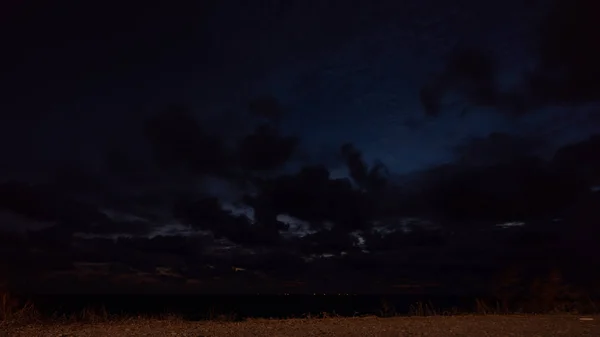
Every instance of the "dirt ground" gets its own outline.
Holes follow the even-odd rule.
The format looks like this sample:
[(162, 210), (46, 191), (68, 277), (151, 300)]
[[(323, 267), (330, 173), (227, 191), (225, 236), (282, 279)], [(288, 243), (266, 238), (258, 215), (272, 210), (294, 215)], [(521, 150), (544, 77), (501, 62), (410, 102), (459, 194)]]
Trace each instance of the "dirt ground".
[(221, 336), (290, 336), (299, 337), (322, 336), (427, 336), (431, 337), (442, 336), (496, 336), (500, 337), (517, 336), (537, 337), (546, 336), (600, 336), (600, 316), (585, 316), (530, 315), (512, 316), (460, 316), (410, 317), (376, 318), (378, 317), (275, 320), (254, 319), (242, 322), (194, 322), (175, 320), (156, 320), (142, 319), (111, 323), (84, 324), (80, 323), (64, 324), (43, 324), (23, 326), (18, 328), (0, 327), (0, 336), (51, 336), (55, 337), (98, 336), (179, 336), (198, 337)]

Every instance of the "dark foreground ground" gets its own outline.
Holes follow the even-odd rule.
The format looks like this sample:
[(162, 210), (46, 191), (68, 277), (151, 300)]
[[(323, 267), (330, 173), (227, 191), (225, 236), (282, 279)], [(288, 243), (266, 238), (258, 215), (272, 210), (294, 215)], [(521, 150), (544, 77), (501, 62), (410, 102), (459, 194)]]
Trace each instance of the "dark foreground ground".
[(375, 317), (273, 320), (256, 319), (239, 322), (198, 321), (192, 322), (175, 319), (153, 320), (140, 318), (111, 323), (36, 324), (19, 327), (0, 327), (4, 332), (4, 336), (62, 336), (66, 337), (105, 336), (178, 336), (198, 337), (221, 336), (295, 336), (299, 337), (322, 336), (427, 336), (432, 337), (441, 336), (496, 336), (501, 337), (516, 336), (566, 336), (570, 337), (585, 336), (600, 336), (600, 316), (550, 315), (511, 315), (503, 316), (451, 316), (379, 318)]

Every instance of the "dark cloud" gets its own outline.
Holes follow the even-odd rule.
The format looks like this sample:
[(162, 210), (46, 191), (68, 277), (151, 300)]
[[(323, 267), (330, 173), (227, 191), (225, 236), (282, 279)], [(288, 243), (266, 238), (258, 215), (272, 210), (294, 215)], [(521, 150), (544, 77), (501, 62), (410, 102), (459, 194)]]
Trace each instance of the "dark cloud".
[(495, 99), (496, 75), (497, 71), (492, 58), (485, 52), (480, 49), (469, 47), (460, 47), (449, 56), (444, 76), (448, 78), (447, 81), (455, 86), (465, 94), (470, 101), (477, 105), (487, 105), (492, 104)]
[(419, 216), (433, 216), (445, 226), (476, 226), (495, 225), (503, 222), (547, 220), (561, 216), (582, 194), (586, 195), (586, 187), (581, 185), (577, 177), (560, 174), (549, 164), (535, 158), (524, 158), (508, 163), (479, 167), (456, 167), (450, 166), (431, 171), (425, 185), (413, 196), (408, 195), (405, 206), (410, 215)]
[(248, 198), (249, 205), (255, 207), (257, 218), (270, 213), (271, 220), (266, 219), (262, 221), (272, 221), (273, 216), (280, 214), (287, 214), (306, 221), (312, 226), (318, 229), (323, 228), (327, 222), (331, 222), (335, 226), (349, 230), (365, 228), (374, 211), (372, 201), (366, 193), (353, 187), (349, 179), (331, 179), (329, 172), (324, 166), (302, 168), (296, 175), (284, 175), (276, 178), (262, 181), (259, 185), (259, 192), (257, 196)]
[[(10, 182), (0, 184), (0, 209), (49, 225), (43, 228), (27, 229), (24, 234), (4, 233), (0, 236), (3, 256), (15, 255), (15, 262), (6, 262), (1, 266), (21, 273), (30, 265), (30, 276), (65, 269), (88, 273), (73, 266), (80, 260), (111, 264), (111, 275), (177, 279), (228, 277), (299, 278), (325, 270), (343, 273), (355, 268), (404, 266), (388, 273), (394, 276), (441, 262), (450, 264), (476, 258), (489, 265), (508, 246), (511, 254), (533, 254), (536, 250), (566, 248), (597, 233), (598, 194), (592, 190), (600, 185), (599, 136), (560, 148), (552, 159), (538, 157), (545, 144), (535, 137), (496, 133), (466, 140), (454, 149), (454, 161), (413, 174), (404, 181), (395, 181), (383, 162), (368, 163), (362, 153), (353, 143), (345, 144), (334, 153), (326, 152), (317, 164), (301, 148), (301, 138), (285, 134), (280, 127), (287, 117), (284, 105), (274, 96), (264, 95), (251, 100), (246, 107), (215, 122), (179, 105), (159, 110), (140, 127), (152, 158), (147, 158), (143, 150), (125, 146), (131, 137), (113, 141), (105, 152), (98, 154), (101, 164), (75, 160), (61, 169), (49, 182), (33, 184)], [(464, 114), (472, 107), (492, 107), (515, 117), (553, 103), (580, 104), (599, 99), (598, 49), (592, 36), (597, 20), (593, 20), (594, 7), (583, 1), (559, 1), (540, 29), (537, 68), (515, 89), (500, 89), (498, 60), (482, 46), (459, 46), (447, 56), (445, 67), (420, 89), (420, 99), (426, 114), (435, 118), (457, 103), (447, 103), (448, 95), (459, 94)], [(237, 190), (224, 198), (207, 186), (215, 179)], [(348, 172), (348, 178), (332, 178), (331, 167), (322, 163), (340, 162)], [(500, 232), (497, 224), (522, 223), (523, 228)], [(581, 255), (598, 251), (590, 242), (576, 248)], [(305, 229), (283, 220), (283, 215), (305, 224)], [(179, 230), (188, 234), (149, 237), (151, 233), (175, 233)], [(232, 277), (232, 263), (247, 270)], [(235, 117), (235, 132), (224, 129)], [(240, 205), (250, 216), (229, 209)], [(96, 63), (91, 73), (102, 72), (104, 66)], [(298, 160), (312, 165), (298, 165)]]
[(452, 90), (459, 93), (465, 101), (466, 107), (463, 114), (472, 106), (497, 108), (501, 112), (514, 116), (520, 116), (536, 108), (559, 104), (577, 105), (598, 101), (600, 97), (600, 63), (596, 60), (600, 59), (600, 47), (596, 44), (597, 32), (600, 27), (593, 14), (600, 8), (594, 2), (585, 0), (569, 1), (558, 0), (554, 2), (551, 9), (540, 25), (535, 43), (537, 65), (533, 71), (527, 71), (515, 89), (501, 89), (497, 80), (498, 70), (494, 65), (496, 56), (486, 52), (484, 46), (461, 46), (446, 59), (446, 67), (422, 87), (420, 93), (420, 100), (425, 113), (431, 116), (437, 116), (447, 107), (443, 104), (445, 95)]
[[(131, 149), (113, 142), (104, 155), (103, 165), (90, 167), (89, 163), (74, 161), (58, 170), (48, 184), (31, 184), (12, 182), (2, 184), (2, 208), (36, 220), (57, 223), (46, 233), (64, 243), (75, 233), (106, 236), (119, 235), (146, 235), (172, 221), (172, 216), (195, 229), (210, 230), (217, 236), (245, 245), (272, 245), (278, 243), (280, 230), (286, 227), (278, 221), (252, 223), (247, 217), (235, 215), (223, 209), (220, 200), (206, 193), (209, 189), (204, 183), (211, 177), (218, 178), (241, 188), (241, 193), (254, 181), (253, 174), (282, 168), (297, 151), (298, 138), (281, 135), (274, 120), (282, 116), (280, 111), (276, 113), (273, 108), (279, 109), (277, 100), (259, 98), (251, 104), (252, 118), (266, 118), (268, 123), (262, 123), (251, 133), (236, 141), (218, 133), (214, 128), (204, 128), (191, 112), (180, 106), (172, 106), (149, 118), (143, 126), (144, 135), (150, 144), (155, 161), (162, 170), (158, 170), (139, 153), (130, 153)], [(202, 180), (193, 182), (197, 177)]]
[(152, 161), (147, 157), (146, 153), (137, 153), (121, 142), (115, 141), (109, 144), (104, 156), (104, 174), (114, 180), (117, 184), (132, 187), (137, 187), (146, 185), (157, 178), (158, 173), (156, 167)]
[(385, 164), (379, 161), (375, 162), (370, 168), (366, 162), (365, 162), (360, 151), (354, 147), (354, 145), (348, 143), (343, 145), (341, 148), (341, 153), (349, 172), (350, 176), (357, 185), (361, 188), (370, 191), (377, 191), (384, 188), (389, 177), (389, 172)]
[[(399, 251), (411, 252), (424, 249), (438, 251), (449, 249), (459, 241), (449, 233), (457, 230), (478, 229), (492, 230), (496, 225), (510, 221), (527, 223), (534, 232), (513, 238), (518, 242), (528, 242), (529, 248), (542, 244), (551, 244), (556, 236), (544, 234), (544, 228), (555, 228), (554, 219), (569, 219), (582, 235), (594, 225), (581, 215), (591, 211), (598, 205), (589, 188), (597, 183), (597, 137), (561, 148), (550, 161), (534, 157), (539, 145), (536, 139), (496, 133), (484, 138), (468, 139), (456, 149), (456, 162), (414, 174), (409, 185), (399, 185), (392, 181), (382, 164), (367, 165), (358, 149), (349, 144), (340, 149), (351, 179), (333, 179), (325, 166), (307, 166), (296, 172), (251, 177), (243, 203), (254, 211), (254, 220), (225, 209), (222, 201), (198, 189), (140, 190), (138, 194), (122, 194), (123, 209), (110, 209), (105, 198), (86, 197), (86, 193), (106, 191), (109, 196), (119, 191), (84, 174), (64, 174), (52, 184), (35, 185), (12, 182), (3, 184), (0, 190), (3, 209), (40, 221), (54, 222), (53, 226), (28, 232), (27, 246), (52, 251), (60, 255), (61, 266), (66, 265), (76, 251), (87, 260), (117, 262), (135, 269), (153, 271), (159, 261), (186, 275), (204, 275), (210, 271), (188, 271), (190, 264), (228, 264), (217, 257), (220, 250), (253, 268), (279, 275), (297, 275), (283, 265), (292, 261), (299, 270), (309, 270), (302, 257), (329, 254), (340, 257), (341, 252), (355, 257), (344, 257), (346, 265), (361, 264), (362, 254), (394, 254)], [(194, 231), (210, 232), (202, 240), (181, 236), (142, 237), (167, 225), (142, 215), (149, 205), (160, 205), (173, 219)], [(290, 226), (277, 219), (282, 213), (308, 223), (311, 231), (300, 237), (285, 237), (281, 234), (290, 230)], [(132, 235), (131, 239), (113, 241), (91, 241), (78, 248), (75, 233), (109, 237), (117, 234)], [(277, 253), (262, 255), (269, 263), (243, 258), (244, 253), (232, 253), (240, 249), (286, 251), (286, 258), (279, 258)], [(469, 231), (472, 240), (483, 240), (476, 231)], [(382, 232), (378, 229), (381, 223), (391, 223)], [(29, 259), (39, 259), (23, 253)], [(360, 252), (364, 248), (372, 253)]]
[(225, 144), (218, 134), (210, 134), (202, 128), (192, 114), (183, 107), (174, 106), (161, 112), (147, 121), (144, 127), (144, 132), (151, 145), (158, 164), (162, 167), (168, 169), (187, 169), (198, 174), (211, 174), (218, 175), (227, 174), (231, 159), (228, 154)]
[(425, 114), (429, 116), (436, 117), (441, 113), (442, 105), (442, 101), (445, 91), (441, 84), (435, 83), (431, 84), (424, 85), (420, 90), (420, 101), (424, 109)]
[(61, 221), (75, 223), (82, 219), (90, 218), (95, 219), (99, 218), (95, 208), (71, 199), (69, 195), (64, 194), (60, 189), (52, 185), (35, 185), (26, 183), (12, 182), (8, 182), (0, 185), (0, 204), (3, 209), (27, 216), (33, 219), (41, 221)]
[(600, 185), (600, 135), (594, 135), (588, 139), (574, 144), (567, 145), (557, 151), (553, 159), (553, 164), (562, 172), (578, 178), (582, 180), (591, 187)]
[(487, 106), (496, 105), (498, 100), (496, 73), (497, 71), (492, 57), (487, 53), (480, 49), (469, 46), (459, 46), (452, 52), (446, 60), (445, 68), (420, 89), (420, 100), (426, 114), (434, 117), (439, 115), (444, 108), (444, 99), (446, 95), (452, 92), (458, 92), (469, 104), (477, 106)]
[(156, 225), (148, 222), (149, 221), (138, 220), (122, 221), (105, 218), (101, 221), (96, 222), (87, 228), (82, 229), (82, 232), (86, 234), (105, 235), (133, 235), (137, 236), (150, 234)]
[(253, 225), (245, 215), (235, 215), (223, 209), (218, 199), (213, 197), (200, 196), (198, 197), (186, 197), (182, 198), (175, 204), (174, 215), (184, 223), (188, 223), (194, 228), (213, 231), (217, 238), (223, 237), (228, 239), (237, 244), (253, 246), (256, 245), (272, 245), (277, 243), (280, 239), (278, 230), (282, 225), (274, 220), (270, 223), (266, 222), (260, 222)]
[(424, 230), (416, 226), (411, 232), (396, 231), (387, 235), (373, 233), (366, 238), (367, 246), (370, 251), (377, 252), (395, 251), (412, 247), (423, 247), (433, 249), (438, 249), (443, 246), (448, 238), (444, 234), (443, 232), (430, 230)]
[(296, 137), (280, 135), (278, 130), (268, 124), (264, 124), (257, 127), (253, 133), (243, 138), (239, 145), (237, 154), (241, 163), (242, 168), (253, 171), (266, 171), (280, 168), (290, 160), (297, 149), (298, 141)]
[(102, 235), (123, 234), (148, 234), (155, 224), (143, 220), (121, 219), (113, 219), (103, 212), (99, 205), (78, 199), (76, 194), (69, 193), (67, 189), (63, 189), (61, 185), (53, 184), (39, 184), (35, 185), (15, 182), (8, 182), (0, 185), (0, 207), (4, 210), (19, 214), (26, 218), (38, 221), (50, 223), (54, 225), (41, 230), (49, 234), (67, 237), (75, 233), (98, 234)]
[(336, 255), (342, 253), (340, 252), (348, 253), (359, 250), (358, 245), (358, 241), (356, 237), (351, 235), (347, 232), (336, 232), (336, 230), (330, 230), (323, 230), (316, 233), (307, 235), (299, 239), (297, 243), (300, 252), (307, 255), (335, 254)]
[(536, 156), (543, 148), (544, 144), (542, 140), (526, 136), (519, 136), (496, 132), (494, 132), (485, 137), (475, 137), (464, 141), (456, 147), (454, 151), (458, 162), (465, 165), (492, 165), (500, 163), (507, 163), (522, 158)]
[[(248, 125), (255, 124), (259, 120), (259, 125), (250, 133), (242, 136), (237, 140), (225, 131), (222, 135), (219, 129), (215, 130), (211, 124), (202, 125), (191, 112), (182, 107), (172, 107), (161, 112), (147, 121), (144, 127), (144, 132), (152, 147), (155, 159), (161, 167), (171, 169), (184, 169), (200, 176), (207, 175), (231, 178), (236, 175), (240, 175), (240, 171), (268, 171), (281, 168), (293, 157), (297, 150), (299, 141), (297, 137), (282, 135), (278, 125), (283, 115), (283, 110), (276, 99), (272, 97), (265, 97), (251, 101), (250, 105), (251, 116), (241, 115), (237, 118), (245, 118)], [(111, 153), (110, 162), (112, 170), (123, 170), (126, 164), (123, 158), (117, 158), (118, 153)]]
[[(326, 167), (306, 167), (295, 173), (252, 180), (256, 191), (245, 198), (244, 202), (253, 209), (255, 221), (225, 209), (217, 198), (200, 193), (180, 195), (175, 201), (172, 213), (178, 221), (194, 229), (212, 232), (216, 238), (224, 238), (238, 245), (249, 247), (273, 247), (281, 245), (285, 240), (280, 233), (290, 228), (276, 219), (279, 214), (286, 214), (307, 222), (316, 233), (288, 243), (288, 247), (302, 254), (316, 254), (354, 251), (358, 249), (357, 239), (348, 233), (358, 230), (362, 231), (368, 247), (375, 251), (384, 251), (410, 245), (439, 247), (446, 240), (441, 232), (420, 231), (423, 225), (403, 225), (410, 230), (406, 235), (398, 227), (389, 229), (392, 234), (372, 232), (376, 223), (394, 218), (428, 219), (445, 228), (469, 228), (513, 221), (537, 222), (565, 216), (577, 200), (586, 199), (595, 174), (594, 159), (596, 138), (564, 147), (550, 162), (535, 158), (532, 154), (537, 145), (533, 140), (502, 134), (492, 134), (486, 138), (471, 139), (457, 149), (457, 163), (443, 166), (416, 175), (416, 188), (398, 188), (391, 183), (386, 184), (382, 194), (359, 186), (370, 181), (367, 166), (361, 158), (360, 152), (351, 146), (345, 146), (343, 151), (356, 187), (347, 179), (332, 179)], [(56, 221), (61, 223), (44, 232), (49, 236), (68, 238), (70, 233), (80, 232), (88, 234), (107, 235), (119, 234), (142, 235), (153, 229), (155, 225), (147, 220), (118, 220), (85, 203), (76, 203), (66, 196), (57, 197), (52, 190), (12, 183), (4, 186), (5, 208), (43, 221)], [(22, 205), (46, 205), (40, 209), (34, 207), (30, 209)], [(170, 246), (167, 241), (156, 245)], [(20, 203), (14, 200), (36, 201)], [(584, 165), (569, 165), (575, 162)]]
[(597, 32), (600, 28), (600, 24), (594, 14), (600, 9), (600, 5), (592, 1), (582, 0), (569, 1), (559, 0), (555, 4), (539, 29), (539, 38), (537, 49), (540, 63), (530, 80), (531, 90), (538, 99), (554, 103), (579, 104), (600, 99), (600, 80), (598, 74), (600, 74), (600, 47), (597, 43)]
[(248, 109), (251, 115), (264, 119), (275, 124), (279, 124), (284, 115), (284, 108), (276, 97), (265, 95), (251, 100), (248, 106)]
[[(97, 240), (107, 246), (105, 251), (111, 251), (112, 258), (124, 263), (131, 264), (137, 267), (136, 263), (126, 260), (126, 256), (134, 252), (156, 256), (164, 255), (177, 256), (184, 260), (197, 259), (202, 255), (203, 250), (211, 244), (210, 238), (202, 235), (195, 235), (183, 236), (179, 235), (163, 236), (159, 235), (151, 238), (143, 237), (120, 238), (115, 241), (105, 241)], [(151, 263), (153, 259), (148, 259), (147, 263)], [(158, 260), (154, 260), (154, 264), (159, 264)], [(103, 251), (104, 249), (98, 250)]]

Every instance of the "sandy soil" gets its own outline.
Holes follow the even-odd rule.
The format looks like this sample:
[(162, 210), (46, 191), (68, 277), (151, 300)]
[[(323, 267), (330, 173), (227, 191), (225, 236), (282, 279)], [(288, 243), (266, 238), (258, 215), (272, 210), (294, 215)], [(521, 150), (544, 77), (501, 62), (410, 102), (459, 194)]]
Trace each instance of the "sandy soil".
[(174, 320), (151, 320), (141, 319), (118, 323), (33, 325), (9, 329), (4, 326), (4, 332), (0, 332), (0, 336), (51, 336), (55, 337), (96, 336), (177, 336), (199, 337), (220, 336), (295, 336), (299, 337), (322, 336), (451, 336), (476, 336), (480, 337), (491, 336), (505, 337), (512, 336), (566, 336), (570, 337), (583, 336), (600, 336), (600, 316), (596, 316), (591, 320), (581, 320), (579, 316), (539, 315), (541, 316), (493, 316), (409, 317), (379, 318), (374, 317), (358, 318), (295, 319), (283, 320), (250, 320), (242, 322), (190, 322)]

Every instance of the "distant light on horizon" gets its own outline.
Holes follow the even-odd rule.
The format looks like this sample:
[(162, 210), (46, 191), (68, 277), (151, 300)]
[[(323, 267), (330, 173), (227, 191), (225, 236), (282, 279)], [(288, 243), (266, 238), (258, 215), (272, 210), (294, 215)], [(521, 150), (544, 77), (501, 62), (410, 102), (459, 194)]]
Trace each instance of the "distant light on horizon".
[(496, 225), (498, 227), (504, 228), (521, 227), (525, 225), (525, 223), (523, 222), (507, 222), (505, 223), (504, 223)]

